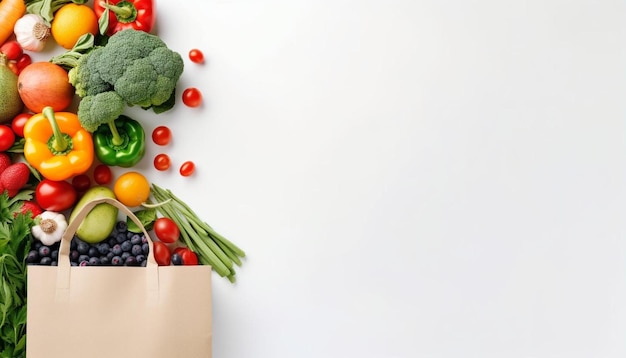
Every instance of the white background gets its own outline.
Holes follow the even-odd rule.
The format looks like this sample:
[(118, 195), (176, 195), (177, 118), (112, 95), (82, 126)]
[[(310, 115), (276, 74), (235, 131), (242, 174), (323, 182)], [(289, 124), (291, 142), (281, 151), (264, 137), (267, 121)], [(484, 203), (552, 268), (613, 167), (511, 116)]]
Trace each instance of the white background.
[[(202, 66), (187, 61), (179, 89), (196, 86), (204, 93), (204, 107), (192, 109), (181, 106), (157, 118), (150, 112), (135, 112), (148, 131), (159, 123), (171, 126), (175, 141), (167, 148), (152, 147), (140, 167), (154, 182), (172, 189), (220, 232), (243, 248), (248, 254), (234, 286), (214, 274), (214, 358), (362, 357), (366, 358), (453, 357), (485, 358), (626, 357), (626, 254), (625, 201), (626, 6), (622, 0), (386, 0), (159, 0), (158, 33), (171, 47), (185, 55), (190, 48), (202, 48), (208, 61)], [(174, 170), (164, 175), (151, 168), (152, 155), (165, 150), (177, 166), (186, 159), (197, 162), (196, 176), (182, 179)]]

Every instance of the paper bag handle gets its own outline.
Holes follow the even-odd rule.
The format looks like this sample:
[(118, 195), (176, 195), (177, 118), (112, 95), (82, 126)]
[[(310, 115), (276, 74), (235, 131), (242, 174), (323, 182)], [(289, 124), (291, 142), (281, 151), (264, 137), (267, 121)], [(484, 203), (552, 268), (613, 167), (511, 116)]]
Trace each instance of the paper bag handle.
[(147, 262), (147, 267), (152, 268), (156, 268), (158, 265), (154, 257), (153, 250), (153, 242), (141, 222), (130, 209), (116, 199), (106, 197), (92, 200), (86, 203), (79, 211), (74, 218), (69, 224), (64, 233), (60, 244), (57, 262), (58, 266), (69, 267), (70, 265), (69, 255), (70, 247), (70, 243), (76, 232), (79, 226), (87, 215), (96, 205), (104, 203), (110, 204), (116, 207), (129, 217), (142, 231), (146, 238), (149, 246), (149, 253), (146, 258)]

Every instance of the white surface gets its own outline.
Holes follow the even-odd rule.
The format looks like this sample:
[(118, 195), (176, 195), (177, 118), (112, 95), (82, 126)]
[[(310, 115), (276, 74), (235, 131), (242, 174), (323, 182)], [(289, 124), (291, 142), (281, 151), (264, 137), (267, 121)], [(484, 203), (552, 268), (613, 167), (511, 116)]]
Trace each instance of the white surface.
[[(159, 0), (159, 33), (171, 47), (183, 53), (196, 46), (204, 51), (207, 61), (202, 67), (188, 62), (179, 88), (194, 86), (202, 89), (206, 105), (198, 110), (179, 107), (173, 112), (154, 119), (154, 124), (167, 124), (174, 130), (175, 142), (166, 149), (176, 165), (191, 158), (199, 168), (193, 179), (154, 171), (149, 157), (141, 164), (154, 181), (175, 190), (214, 227), (249, 253), (234, 286), (215, 275), (214, 294), (214, 358), (356, 358), (460, 357), (578, 358), (626, 356), (626, 287), (625, 192), (626, 4), (616, 0), (446, 1), (402, 0)], [(140, 112), (139, 119), (148, 121), (151, 112)]]

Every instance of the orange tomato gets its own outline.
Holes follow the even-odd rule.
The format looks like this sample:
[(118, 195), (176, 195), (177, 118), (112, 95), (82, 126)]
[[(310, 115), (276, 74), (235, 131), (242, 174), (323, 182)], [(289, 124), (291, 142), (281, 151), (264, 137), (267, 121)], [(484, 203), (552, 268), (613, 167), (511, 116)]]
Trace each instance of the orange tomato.
[(51, 26), (51, 33), (57, 44), (67, 49), (71, 49), (79, 38), (88, 32), (95, 36), (98, 32), (98, 20), (92, 8), (87, 5), (81, 5), (70, 3), (62, 6), (55, 14)]

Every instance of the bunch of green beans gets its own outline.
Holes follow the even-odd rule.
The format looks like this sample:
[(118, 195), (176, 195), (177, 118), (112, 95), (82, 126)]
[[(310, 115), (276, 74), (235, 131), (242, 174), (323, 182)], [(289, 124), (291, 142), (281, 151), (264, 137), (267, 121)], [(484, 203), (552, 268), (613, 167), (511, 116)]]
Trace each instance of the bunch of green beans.
[(163, 216), (169, 218), (175, 222), (179, 228), (181, 241), (198, 256), (199, 263), (212, 266), (212, 269), (222, 277), (226, 277), (231, 282), (235, 283), (235, 274), (234, 265), (241, 266), (241, 258), (245, 258), (245, 252), (233, 243), (218, 233), (209, 225), (201, 219), (198, 216), (188, 205), (176, 196), (168, 189), (164, 189), (152, 183), (151, 193), (157, 204), (153, 207)]

